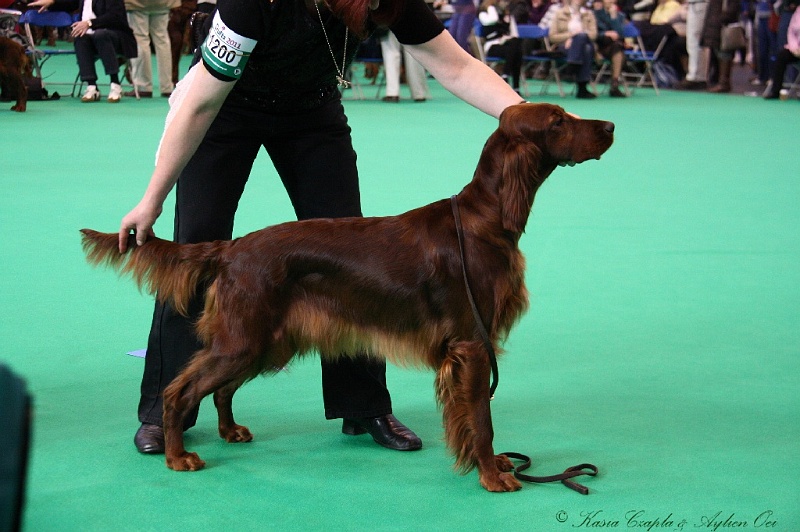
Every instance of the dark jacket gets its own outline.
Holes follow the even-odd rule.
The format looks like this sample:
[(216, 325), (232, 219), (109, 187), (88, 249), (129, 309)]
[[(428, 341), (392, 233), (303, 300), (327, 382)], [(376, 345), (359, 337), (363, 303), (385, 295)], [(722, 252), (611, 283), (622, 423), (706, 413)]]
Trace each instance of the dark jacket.
[[(117, 32), (120, 37), (123, 55), (128, 58), (135, 58), (138, 54), (136, 41), (131, 29), (128, 24), (125, 7), (123, 0), (92, 0), (92, 9), (96, 17), (92, 22), (92, 29), (107, 29)], [(51, 9), (55, 11), (82, 12), (85, 0), (56, 0)]]

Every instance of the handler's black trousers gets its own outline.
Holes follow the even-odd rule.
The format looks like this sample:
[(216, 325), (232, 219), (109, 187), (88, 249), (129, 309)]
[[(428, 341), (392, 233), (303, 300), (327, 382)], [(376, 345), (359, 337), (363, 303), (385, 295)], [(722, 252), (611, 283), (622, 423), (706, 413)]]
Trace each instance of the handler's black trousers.
[[(265, 147), (288, 193), (298, 219), (362, 216), (355, 153), (342, 103), (338, 98), (315, 110), (287, 115), (269, 114), (248, 106), (225, 103), (195, 154), (186, 166), (177, 183), (174, 234), (175, 242), (191, 243), (232, 238), (235, 212), (260, 146)], [(202, 299), (196, 297), (191, 306), (189, 319), (179, 316), (169, 305), (156, 304), (146, 355), (139, 408), (139, 421), (162, 425), (162, 393), (200, 345), (192, 326), (203, 307)], [(335, 362), (322, 362), (323, 398), (326, 418), (373, 417), (391, 413), (391, 399), (386, 386), (384, 361), (363, 356), (356, 359), (344, 358)], [(196, 411), (186, 419), (185, 429), (193, 426), (197, 416)]]

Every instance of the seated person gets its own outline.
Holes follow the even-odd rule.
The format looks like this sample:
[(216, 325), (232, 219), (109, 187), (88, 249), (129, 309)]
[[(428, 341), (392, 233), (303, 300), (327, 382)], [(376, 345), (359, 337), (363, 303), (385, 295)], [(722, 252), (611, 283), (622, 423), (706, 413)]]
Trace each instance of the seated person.
[(789, 23), (787, 37), (787, 43), (784, 48), (779, 51), (776, 57), (773, 76), (771, 80), (771, 87), (769, 91), (765, 96), (765, 99), (775, 99), (779, 98), (784, 79), (785, 72), (789, 64), (800, 62), (800, 7), (797, 7)]
[(676, 0), (659, 0), (649, 20), (635, 23), (640, 32), (645, 48), (651, 52), (655, 51), (663, 39), (666, 39), (660, 54), (659, 59), (673, 68), (678, 79), (682, 79), (688, 69), (688, 55), (686, 49), (685, 27), (686, 15), (686, 7)]
[(483, 27), (485, 40), (484, 49), (487, 56), (499, 57), (503, 59), (503, 79), (511, 80), (511, 84), (515, 91), (520, 92), (520, 79), (522, 64), (522, 41), (516, 35), (516, 31), (511, 31), (512, 24), (516, 24), (505, 11), (504, 6), (500, 5), (497, 0), (484, 0), (479, 9), (478, 16), (480, 22)]
[(119, 63), (118, 56), (123, 56), (129, 59), (137, 56), (137, 46), (133, 33), (128, 24), (123, 0), (107, 0), (103, 2), (86, 2), (82, 0), (36, 0), (27, 4), (31, 7), (38, 7), (40, 12), (51, 8), (58, 11), (79, 11), (81, 19), (72, 25), (71, 35), (74, 39), (74, 44), (79, 70), (80, 79), (88, 85), (81, 99), (82, 103), (98, 101), (101, 95), (97, 87), (97, 75), (95, 67), (96, 58), (99, 57), (111, 82), (108, 101), (115, 104), (120, 101), (122, 94), (119, 76)]
[(565, 52), (569, 72), (575, 73), (578, 90), (576, 96), (580, 99), (592, 99), (597, 96), (588, 90), (587, 85), (590, 79), (594, 62), (595, 50), (594, 40), (597, 36), (597, 26), (593, 11), (583, 7), (583, 0), (571, 0), (557, 11), (551, 23), (549, 31), (549, 37), (552, 43)]
[(619, 10), (616, 0), (603, 0), (602, 7), (594, 11), (597, 24), (598, 35), (596, 41), (599, 52), (611, 62), (612, 71), (611, 92), (612, 97), (625, 97), (618, 87), (624, 61), (624, 28), (627, 21), (626, 16)]

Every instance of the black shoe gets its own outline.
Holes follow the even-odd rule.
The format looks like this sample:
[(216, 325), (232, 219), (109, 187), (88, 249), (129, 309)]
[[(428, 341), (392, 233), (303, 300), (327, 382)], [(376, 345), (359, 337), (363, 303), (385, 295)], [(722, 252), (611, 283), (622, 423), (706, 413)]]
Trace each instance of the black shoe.
[[(152, 98), (153, 95), (151, 91), (139, 91), (138, 93), (138, 97), (141, 98)], [(123, 93), (123, 96), (130, 97), (136, 97), (137, 95), (135, 91), (131, 90), (132, 91), (127, 91)]]
[(596, 94), (593, 93), (587, 90), (578, 90), (577, 95), (576, 93), (576, 98), (581, 99), (593, 99), (597, 97)]
[(399, 96), (384, 96), (382, 99), (383, 102), (396, 103), (398, 103), (400, 99)]
[(780, 93), (768, 92), (764, 97), (765, 100), (778, 99), (780, 98)]
[(143, 423), (137, 431), (134, 438), (134, 442), (138, 451), (144, 454), (163, 454), (165, 451), (165, 444), (163, 428), (157, 425)]
[(685, 79), (677, 84), (674, 88), (680, 90), (705, 90), (707, 86), (707, 83), (703, 81), (693, 81)]
[(342, 432), (349, 435), (357, 435), (369, 433), (375, 442), (389, 449), (404, 451), (418, 450), (423, 446), (419, 437), (391, 414), (386, 415), (372, 418), (343, 419)]
[(612, 87), (609, 92), (609, 96), (616, 98), (625, 98), (626, 94), (621, 91), (620, 91), (618, 87)]

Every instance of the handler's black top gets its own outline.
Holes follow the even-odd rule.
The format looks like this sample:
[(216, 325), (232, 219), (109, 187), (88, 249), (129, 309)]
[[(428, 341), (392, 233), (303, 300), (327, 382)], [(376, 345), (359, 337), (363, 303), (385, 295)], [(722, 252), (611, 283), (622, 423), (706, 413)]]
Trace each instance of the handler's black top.
[[(219, 0), (210, 31), (201, 48), (203, 62), (214, 76), (225, 81), (239, 80), (231, 95), (238, 100), (258, 106), (270, 107), (270, 102), (288, 98), (297, 102), (300, 94), (330, 94), (330, 88), (336, 86), (337, 69), (345, 70), (344, 59), (346, 26), (328, 11), (324, 4), (319, 5), (325, 28), (324, 33), (315, 9), (310, 12), (303, 0)], [(444, 30), (443, 25), (423, 0), (405, 0), (406, 6), (399, 18), (390, 28), (402, 44), (419, 44), (430, 41)], [(350, 32), (346, 48), (346, 64), (351, 64), (361, 40)]]

